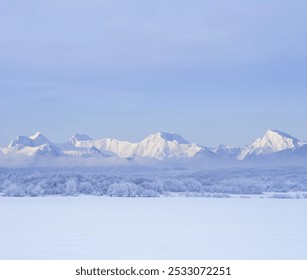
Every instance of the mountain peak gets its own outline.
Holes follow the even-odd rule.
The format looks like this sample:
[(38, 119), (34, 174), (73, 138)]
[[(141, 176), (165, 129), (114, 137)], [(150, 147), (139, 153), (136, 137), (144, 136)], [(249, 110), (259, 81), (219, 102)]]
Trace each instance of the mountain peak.
[(43, 138), (41, 137), (45, 138), (43, 134), (42, 133), (38, 131), (39, 132), (37, 132), (33, 135), (28, 137), (33, 140), (34, 140), (38, 138)]
[(75, 145), (77, 143), (75, 142), (84, 141), (88, 141), (93, 139), (91, 138), (87, 135), (85, 134), (81, 134), (77, 133), (73, 135), (69, 140), (69, 142)]
[(282, 137), (293, 139), (299, 142), (300, 141), (296, 138), (286, 133), (276, 129), (270, 129), (265, 133), (264, 137), (267, 136), (272, 136), (276, 135), (274, 136), (278, 135)]
[(76, 133), (76, 134), (72, 136), (74, 138), (78, 140), (79, 141), (83, 141), (92, 140), (92, 138), (85, 134)]
[(9, 147), (13, 148), (14, 147), (28, 146), (29, 147), (35, 147), (46, 144), (50, 144), (51, 142), (39, 132), (38, 132), (33, 135), (29, 137), (20, 135), (12, 141), (10, 142)]
[(40, 132), (36, 132), (35, 134), (29, 137), (29, 138), (31, 142), (31, 146), (33, 146), (33, 147), (52, 143)]
[(276, 129), (269, 129), (262, 137), (258, 138), (249, 146), (244, 149), (238, 159), (243, 159), (247, 157), (256, 157), (282, 151), (284, 150), (300, 148), (304, 143), (292, 136), (286, 133), (280, 131)]
[(152, 134), (148, 137), (146, 138), (149, 138), (153, 140), (163, 139), (163, 140), (172, 142), (175, 141), (179, 143), (180, 144), (188, 144), (189, 142), (187, 141), (181, 136), (180, 135), (173, 132), (172, 133), (164, 132), (157, 132), (159, 133)]

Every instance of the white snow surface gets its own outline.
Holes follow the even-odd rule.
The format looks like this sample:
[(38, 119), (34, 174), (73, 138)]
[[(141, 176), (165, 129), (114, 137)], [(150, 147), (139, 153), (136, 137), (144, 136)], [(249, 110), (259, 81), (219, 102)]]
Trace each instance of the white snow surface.
[(235, 199), (185, 198), (116, 198), (82, 196), (78, 197), (62, 197), (16, 198), (0, 197), (0, 259), (142, 259), (273, 259), (307, 259), (307, 200)]

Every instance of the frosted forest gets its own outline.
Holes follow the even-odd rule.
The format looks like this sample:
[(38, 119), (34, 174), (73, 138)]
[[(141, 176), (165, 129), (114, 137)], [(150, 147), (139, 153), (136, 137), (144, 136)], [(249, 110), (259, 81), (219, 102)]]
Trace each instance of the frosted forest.
[(30, 168), (0, 169), (0, 190), (1, 196), (20, 197), (26, 196), (30, 197), (43, 196), (76, 196), (85, 195), (127, 197), (147, 197), (176, 196), (228, 198), (233, 197), (250, 198), (248, 197), (301, 199), (307, 198), (307, 167), (256, 168), (225, 168), (201, 170), (196, 170), (180, 167), (175, 168), (133, 167), (66, 168), (36, 167)]

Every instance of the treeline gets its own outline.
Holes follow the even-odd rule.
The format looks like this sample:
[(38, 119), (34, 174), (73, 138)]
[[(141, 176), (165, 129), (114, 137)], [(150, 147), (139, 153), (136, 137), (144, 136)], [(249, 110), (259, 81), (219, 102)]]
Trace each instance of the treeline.
[(108, 169), (94, 170), (89, 169), (71, 170), (50, 168), (42, 170), (36, 169), (0, 169), (0, 192), (2, 196), (40, 196), (59, 195), (70, 196), (83, 194), (101, 196), (132, 197), (154, 197), (176, 193), (180, 194), (184, 193), (188, 196), (200, 196), (227, 197), (231, 194), (261, 194), (265, 192), (277, 192), (281, 193), (292, 192), (302, 192), (307, 191), (307, 174), (306, 169), (299, 168), (269, 169), (225, 169), (193, 172), (189, 170), (176, 170), (170, 169), (162, 170), (158, 169), (142, 170), (135, 169), (126, 170), (116, 169), (112, 170)]

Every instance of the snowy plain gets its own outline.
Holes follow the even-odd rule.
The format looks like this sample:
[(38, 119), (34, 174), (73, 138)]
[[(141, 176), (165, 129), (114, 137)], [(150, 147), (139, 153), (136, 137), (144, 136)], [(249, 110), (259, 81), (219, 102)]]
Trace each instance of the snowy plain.
[(307, 199), (285, 199), (199, 198), (191, 197), (127, 198), (90, 196), (64, 197), (0, 197), (0, 259), (164, 259), (307, 259)]

